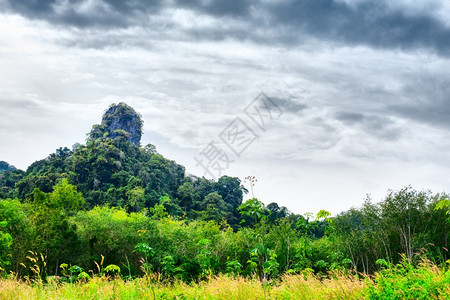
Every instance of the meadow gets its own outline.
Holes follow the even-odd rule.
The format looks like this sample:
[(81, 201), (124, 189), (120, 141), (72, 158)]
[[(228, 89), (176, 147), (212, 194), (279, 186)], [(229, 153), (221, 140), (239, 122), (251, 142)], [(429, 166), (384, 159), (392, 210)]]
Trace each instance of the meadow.
[(372, 276), (368, 276), (340, 271), (331, 272), (325, 275), (315, 275), (310, 272), (304, 272), (300, 274), (286, 274), (278, 279), (262, 283), (256, 276), (250, 277), (226, 275), (211, 275), (201, 281), (188, 283), (179, 280), (169, 281), (154, 272), (145, 276), (129, 280), (124, 279), (119, 276), (112, 277), (104, 275), (95, 276), (89, 279), (81, 279), (74, 282), (67, 282), (66, 278), (58, 278), (50, 277), (45, 279), (39, 278), (21, 280), (13, 278), (0, 279), (0, 299), (450, 299), (450, 279), (449, 262), (443, 266), (439, 267), (426, 259), (415, 266), (405, 261), (394, 266), (387, 266)]

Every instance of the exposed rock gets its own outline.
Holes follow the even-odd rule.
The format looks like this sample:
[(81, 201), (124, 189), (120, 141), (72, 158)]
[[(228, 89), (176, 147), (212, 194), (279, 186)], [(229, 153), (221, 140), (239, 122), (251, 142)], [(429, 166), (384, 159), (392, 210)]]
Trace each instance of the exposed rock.
[(133, 108), (122, 102), (118, 104), (112, 104), (105, 112), (102, 119), (101, 125), (94, 125), (89, 135), (89, 139), (95, 139), (103, 137), (107, 137), (113, 139), (119, 136), (125, 136), (128, 140), (136, 145), (140, 145), (140, 141), (142, 134), (142, 130), (143, 122), (140, 114), (136, 112)]

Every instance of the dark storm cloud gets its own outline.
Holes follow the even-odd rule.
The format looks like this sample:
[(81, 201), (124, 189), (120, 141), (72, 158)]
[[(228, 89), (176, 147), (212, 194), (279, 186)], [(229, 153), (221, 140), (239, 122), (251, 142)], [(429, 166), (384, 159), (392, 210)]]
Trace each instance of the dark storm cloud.
[(375, 137), (379, 139), (390, 141), (398, 140), (401, 136), (401, 131), (390, 118), (384, 116), (370, 115), (365, 115), (360, 113), (348, 112), (338, 112), (336, 115), (336, 119), (340, 121), (346, 125), (353, 128), (357, 128), (366, 133)]
[(39, 1), (31, 0), (11, 0), (6, 2), (1, 9), (18, 13), (23, 15), (31, 19), (40, 19), (45, 20), (51, 23), (81, 27), (95, 26), (116, 27), (126, 27), (138, 23), (142, 24), (143, 19), (136, 18), (143, 13), (156, 14), (160, 10), (162, 1), (156, 0), (142, 2), (138, 1), (106, 0), (108, 1), (91, 1), (90, 4), (98, 4), (95, 6), (88, 7), (81, 11), (79, 9), (89, 1), (81, 0), (71, 0), (64, 2), (56, 0)]
[(449, 54), (450, 36), (450, 30), (437, 20), (425, 14), (420, 14), (413, 16), (406, 15), (401, 11), (391, 11), (382, 1), (364, 2), (352, 8), (343, 3), (338, 3), (332, 0), (322, 0), (308, 1), (293, 1), (281, 4), (273, 4), (270, 9), (273, 20), (276, 24), (283, 24), (287, 30), (298, 33), (290, 35), (295, 41), (302, 40), (302, 32), (321, 39), (338, 41), (351, 44), (364, 44), (377, 47), (398, 48), (404, 49), (420, 47), (426, 48), (430, 47), (439, 52)]
[(248, 17), (250, 8), (253, 3), (257, 4), (257, 1), (247, 0), (230, 0), (226, 1), (220, 0), (210, 1), (188, 0), (177, 0), (176, 3), (178, 7), (180, 7), (198, 11), (211, 15), (218, 16), (246, 17)]
[(298, 113), (308, 108), (308, 106), (304, 104), (299, 102), (294, 98), (286, 98), (274, 97), (272, 96), (271, 98), (276, 104), (283, 112)]
[[(225, 26), (221, 28), (179, 29), (193, 39), (212, 40), (231, 38), (239, 40), (252, 40), (259, 43), (296, 46), (309, 37), (353, 45), (366, 45), (374, 47), (401, 49), (431, 49), (438, 54), (450, 55), (450, 29), (424, 9), (408, 15), (400, 9), (389, 8), (384, 1), (358, 2), (351, 6), (335, 0), (302, 0), (263, 2), (244, 0), (227, 1), (217, 0), (206, 1), (194, 0), (176, 0), (174, 6), (170, 7), (162, 1), (134, 1), (116, 0), (94, 1), (70, 0), (63, 3), (59, 1), (9, 0), (0, 9), (18, 13), (32, 19), (43, 19), (52, 23), (80, 27), (103, 27), (109, 29), (133, 26), (154, 28), (155, 24), (152, 20), (165, 9), (180, 8), (190, 11), (199, 16), (205, 15), (228, 24), (238, 21), (245, 25), (238, 29)], [(436, 4), (430, 4), (430, 9), (435, 8)]]
[(345, 112), (340, 112), (336, 114), (336, 118), (347, 125), (351, 125), (353, 124), (362, 122), (364, 119), (364, 115), (359, 113)]
[(421, 75), (410, 83), (404, 86), (403, 91), (406, 100), (403, 103), (390, 106), (388, 110), (397, 114), (402, 117), (412, 120), (417, 121), (444, 128), (450, 128), (450, 80), (447, 73), (436, 75)]
[(401, 136), (401, 129), (398, 128), (392, 120), (386, 117), (371, 116), (367, 118), (363, 125), (362, 129), (367, 133), (372, 135), (380, 139), (388, 141), (393, 141), (398, 140)]

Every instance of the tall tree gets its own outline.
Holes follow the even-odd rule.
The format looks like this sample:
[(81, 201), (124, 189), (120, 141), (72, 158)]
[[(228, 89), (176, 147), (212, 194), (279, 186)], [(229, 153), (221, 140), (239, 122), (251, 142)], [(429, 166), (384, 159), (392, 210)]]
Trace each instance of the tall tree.
[(32, 218), (37, 230), (36, 230), (41, 247), (40, 249), (49, 260), (55, 264), (55, 276), (57, 276), (61, 257), (63, 250), (70, 251), (69, 246), (73, 246), (73, 244), (76, 240), (76, 229), (74, 225), (70, 224), (69, 217), (75, 214), (84, 204), (84, 200), (81, 193), (77, 192), (76, 187), (68, 183), (68, 179), (64, 178), (54, 188), (53, 192), (49, 193), (45, 193), (36, 188), (34, 191), (34, 199), (33, 203), (34, 211)]

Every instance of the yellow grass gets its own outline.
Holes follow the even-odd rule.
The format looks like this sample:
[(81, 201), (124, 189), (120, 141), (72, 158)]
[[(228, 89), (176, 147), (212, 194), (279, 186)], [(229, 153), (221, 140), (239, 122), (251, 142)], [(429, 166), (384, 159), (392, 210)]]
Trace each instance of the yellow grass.
[(354, 276), (347, 276), (343, 274), (336, 273), (330, 278), (324, 278), (321, 280), (311, 275), (287, 275), (282, 278), (281, 284), (273, 288), (271, 292), (272, 299), (359, 299), (364, 298), (363, 293), (366, 284), (364, 280), (361, 280)]
[[(182, 282), (164, 283), (154, 278), (141, 278), (131, 281), (125, 281), (121, 279), (111, 279), (103, 277), (97, 277), (83, 283), (51, 283), (47, 284), (29, 283), (12, 279), (0, 279), (0, 299), (112, 299), (243, 299), (247, 300), (254, 299), (264, 299), (264, 291), (260, 282), (255, 278), (231, 277), (222, 275), (211, 277), (206, 281), (198, 283), (186, 284)], [(333, 278), (321, 280), (313, 276), (293, 275), (286, 275), (278, 282), (266, 286), (267, 299), (356, 299), (363, 298), (362, 291), (365, 285), (364, 281), (342, 275), (334, 276)]]

